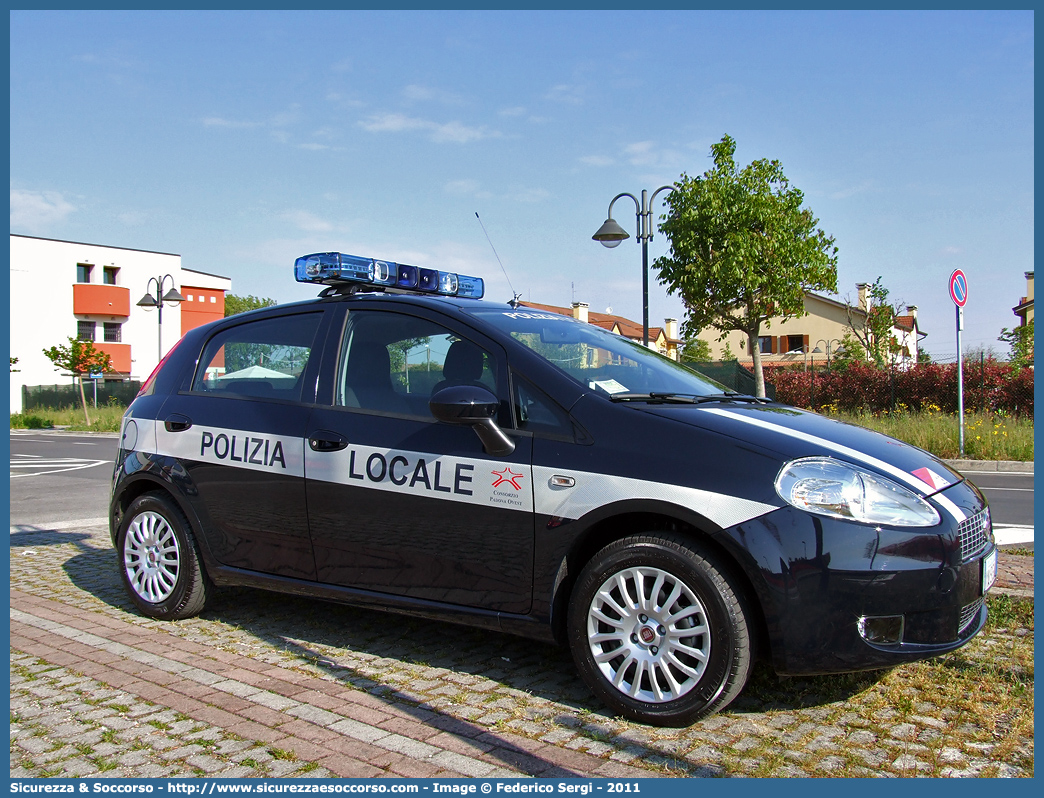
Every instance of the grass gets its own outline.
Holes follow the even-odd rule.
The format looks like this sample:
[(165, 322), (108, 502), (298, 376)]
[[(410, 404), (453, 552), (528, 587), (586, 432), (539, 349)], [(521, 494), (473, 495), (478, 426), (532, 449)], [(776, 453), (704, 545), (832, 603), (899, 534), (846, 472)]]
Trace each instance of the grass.
[[(808, 750), (802, 766), (812, 770), (826, 755), (841, 759), (828, 775), (855, 778), (878, 771), (894, 775), (911, 775), (895, 764), (903, 750), (891, 736), (906, 723), (922, 729), (917, 738), (907, 738), (909, 746), (929, 768), (916, 775), (941, 776), (951, 767), (960, 770), (980, 755), (976, 752), (989, 747), (991, 759), (1018, 767), (1033, 775), (1032, 749), (1034, 712), (1034, 601), (1002, 595), (988, 596), (989, 618), (984, 632), (969, 645), (947, 655), (882, 671), (780, 680), (765, 669), (759, 667), (744, 693), (727, 712), (748, 711), (767, 712), (762, 721), (772, 726), (774, 716), (793, 715), (795, 706), (821, 708), (828, 716), (822, 726), (844, 726), (849, 736), (855, 733), (870, 735), (877, 742), (837, 747), (827, 752)], [(728, 772), (756, 776), (775, 776), (786, 763), (785, 751), (801, 751), (823, 728), (819, 725), (781, 749), (776, 738), (763, 738), (757, 747), (740, 752), (726, 751), (723, 762)], [(872, 766), (865, 759), (867, 752), (884, 751), (891, 745), (888, 761)], [(992, 776), (991, 766), (974, 775)]]
[(77, 405), (57, 408), (37, 408), (25, 413), (11, 414), (11, 429), (46, 429), (60, 427), (75, 431), (119, 432), (121, 419), (126, 408), (118, 403), (88, 408), (92, 421), (91, 425), (86, 424), (82, 407)]
[[(861, 414), (821, 411), (833, 418), (877, 431), (919, 447), (943, 459), (961, 459), (957, 416), (930, 410), (914, 413), (900, 407), (895, 413)], [(1034, 426), (1032, 418), (1015, 418), (1001, 414), (971, 414), (965, 413), (965, 444), (963, 458), (977, 460), (1033, 461), (1034, 457)]]

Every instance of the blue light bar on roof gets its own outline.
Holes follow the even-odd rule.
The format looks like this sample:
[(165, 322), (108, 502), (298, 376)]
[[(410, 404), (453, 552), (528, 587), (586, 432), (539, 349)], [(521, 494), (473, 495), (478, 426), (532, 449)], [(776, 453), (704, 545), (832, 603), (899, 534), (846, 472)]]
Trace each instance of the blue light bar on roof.
[(484, 281), (479, 278), (339, 253), (333, 252), (308, 255), (295, 259), (295, 278), (298, 282), (331, 285), (355, 284), (398, 288), (436, 294), (481, 299), (484, 293)]

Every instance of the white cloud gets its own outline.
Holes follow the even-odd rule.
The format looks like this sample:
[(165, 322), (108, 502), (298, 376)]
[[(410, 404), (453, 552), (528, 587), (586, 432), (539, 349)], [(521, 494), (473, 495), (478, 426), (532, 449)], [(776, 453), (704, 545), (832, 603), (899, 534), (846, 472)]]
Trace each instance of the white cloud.
[(468, 126), (455, 121), (440, 125), (435, 125), (432, 137), (432, 141), (441, 142), (466, 143), (473, 141), (499, 136), (499, 133), (491, 132), (484, 126), (478, 128)]
[(402, 93), (404, 98), (408, 101), (431, 102), (436, 102), (447, 105), (460, 105), (464, 103), (464, 99), (460, 95), (444, 90), (426, 86), (412, 84), (404, 88)]
[(500, 116), (507, 117), (514, 117), (523, 116), (526, 112), (526, 108), (519, 106), (502, 109), (499, 113)]
[(10, 189), (10, 225), (12, 230), (18, 229), (33, 233), (44, 232), (52, 225), (62, 221), (77, 209), (58, 192), (52, 191), (31, 191), (16, 189)]
[(282, 214), (281, 218), (293, 224), (301, 230), (308, 232), (328, 232), (336, 229), (332, 223), (304, 210), (291, 210)]
[(423, 120), (396, 113), (374, 114), (366, 120), (360, 122), (359, 125), (369, 132), (399, 132), (407, 130), (412, 130), (429, 128), (434, 124)]
[(615, 160), (611, 157), (596, 155), (592, 155), (590, 156), (584, 156), (579, 159), (581, 163), (589, 166), (600, 167), (606, 167), (615, 164)]
[(202, 120), (202, 124), (206, 127), (212, 127), (232, 129), (246, 129), (258, 127), (260, 123), (243, 121), (230, 120), (220, 117), (207, 117)]
[(950, 246), (943, 247), (940, 253), (947, 256), (958, 255), (963, 254), (963, 249), (957, 246), (949, 245)]
[(118, 221), (127, 226), (132, 227), (142, 226), (147, 221), (148, 217), (145, 213), (138, 211), (123, 212), (117, 216)]
[(552, 195), (546, 189), (533, 188), (520, 189), (509, 194), (509, 198), (519, 202), (530, 203), (536, 203), (544, 201)]
[(476, 193), (479, 189), (479, 182), (469, 179), (462, 179), (448, 182), (444, 188), (447, 193), (461, 195), (470, 195)]
[(671, 149), (660, 149), (655, 141), (640, 141), (628, 145), (624, 148), (623, 155), (632, 166), (662, 170), (674, 170), (683, 168), (687, 161), (686, 157), (678, 151)]
[(582, 95), (583, 91), (581, 87), (574, 84), (559, 84), (554, 86), (546, 93), (545, 98), (551, 101), (572, 105), (579, 105), (583, 103)]
[(832, 193), (829, 195), (830, 199), (837, 200), (845, 199), (868, 191), (873, 188), (873, 181), (867, 180), (855, 186), (848, 187)]
[(358, 124), (369, 132), (398, 132), (419, 130), (428, 132), (432, 141), (439, 142), (466, 143), (492, 137), (500, 137), (500, 132), (492, 131), (485, 127), (471, 127), (457, 121), (446, 123), (439, 123), (398, 113), (376, 114)]

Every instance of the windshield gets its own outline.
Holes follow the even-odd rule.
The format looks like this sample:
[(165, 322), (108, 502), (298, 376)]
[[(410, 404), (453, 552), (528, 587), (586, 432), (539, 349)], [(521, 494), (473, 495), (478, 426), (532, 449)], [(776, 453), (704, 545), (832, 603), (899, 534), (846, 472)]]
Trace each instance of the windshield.
[(506, 333), (585, 386), (607, 395), (623, 398), (629, 395), (655, 395), (704, 396), (721, 394), (727, 390), (714, 381), (637, 343), (596, 326), (563, 315), (521, 308), (516, 310), (481, 310), (471, 311), (479, 318)]

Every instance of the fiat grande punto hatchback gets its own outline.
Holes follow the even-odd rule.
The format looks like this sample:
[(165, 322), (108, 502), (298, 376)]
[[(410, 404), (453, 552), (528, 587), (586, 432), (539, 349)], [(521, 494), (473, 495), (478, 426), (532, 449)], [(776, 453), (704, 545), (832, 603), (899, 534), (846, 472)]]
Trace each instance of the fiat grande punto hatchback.
[(297, 279), (329, 285), (318, 299), (235, 315), (189, 332), (158, 366), (124, 416), (111, 496), (111, 532), (123, 581), (139, 611), (158, 619), (180, 619), (201, 612), (216, 585), (244, 585), (466, 624), (568, 645), (582, 677), (600, 700), (620, 715), (651, 724), (683, 726), (728, 705), (742, 690), (755, 658), (765, 658), (779, 674), (815, 674), (881, 668), (948, 652), (967, 643), (983, 626), (997, 562), (988, 506), (977, 488), (927, 452), (861, 428), (759, 398), (736, 394), (645, 347), (565, 316), (481, 300), (481, 279), (328, 252), (297, 260)]

